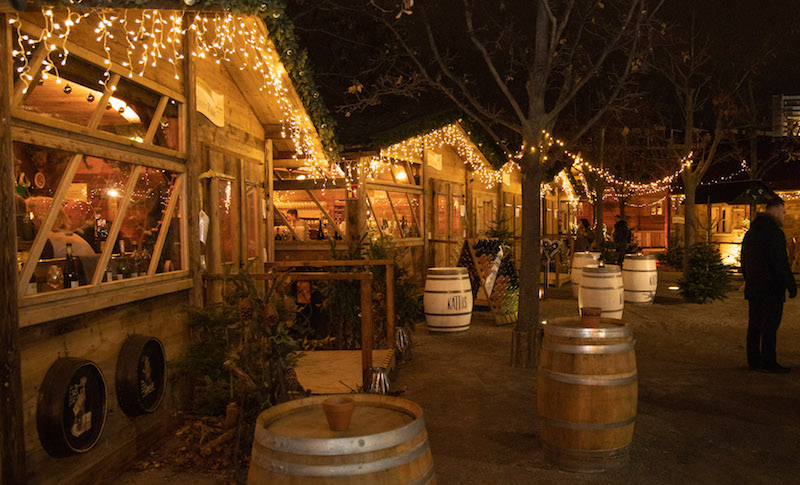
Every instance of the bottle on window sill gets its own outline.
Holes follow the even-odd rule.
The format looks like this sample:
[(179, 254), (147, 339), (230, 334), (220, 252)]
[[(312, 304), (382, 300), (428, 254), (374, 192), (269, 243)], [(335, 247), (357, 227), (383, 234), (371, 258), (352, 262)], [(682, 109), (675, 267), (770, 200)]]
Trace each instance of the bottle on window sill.
[(72, 243), (67, 242), (66, 245), (66, 260), (64, 272), (64, 288), (76, 288), (80, 285), (76, 262), (73, 253)]

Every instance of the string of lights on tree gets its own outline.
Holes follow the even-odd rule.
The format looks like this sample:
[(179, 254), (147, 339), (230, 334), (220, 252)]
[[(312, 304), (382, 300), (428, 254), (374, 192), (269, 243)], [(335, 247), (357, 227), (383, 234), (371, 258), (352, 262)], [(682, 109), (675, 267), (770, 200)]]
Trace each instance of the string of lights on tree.
[[(98, 80), (99, 85), (105, 86), (110, 76), (112, 57), (110, 44), (115, 42), (115, 34), (124, 36), (126, 51), (122, 66), (129, 69), (128, 78), (143, 77), (147, 70), (157, 68), (165, 63), (173, 69), (175, 80), (180, 78), (179, 62), (184, 60), (181, 43), (188, 29), (196, 32), (197, 43), (192, 48), (191, 55), (201, 59), (210, 58), (218, 64), (225, 62), (236, 63), (237, 69), (253, 71), (262, 81), (259, 90), (274, 99), (281, 115), (282, 137), (291, 139), (295, 146), (294, 157), (303, 161), (322, 177), (326, 177), (329, 166), (328, 158), (318, 146), (313, 127), (307, 114), (300, 108), (294, 106), (289, 97), (289, 87), (282, 77), (285, 71), (269, 40), (252, 17), (227, 13), (208, 13), (200, 14), (175, 11), (145, 10), (139, 11), (99, 9), (78, 13), (68, 8), (64, 11), (55, 11), (51, 8), (42, 8), (43, 26), (38, 37), (29, 35), (23, 22), (18, 15), (8, 21), (17, 29), (19, 46), (11, 52), (19, 63), (18, 74), (27, 91), (38, 67), (30, 64), (33, 50), (38, 43), (47, 52), (43, 64), (42, 79), (55, 76), (57, 83), (62, 83), (57, 67), (64, 66), (70, 53), (67, 45), (71, 33), (82, 21), (94, 26), (95, 40), (105, 54), (103, 78)], [(189, 19), (188, 28), (182, 28), (185, 15)]]

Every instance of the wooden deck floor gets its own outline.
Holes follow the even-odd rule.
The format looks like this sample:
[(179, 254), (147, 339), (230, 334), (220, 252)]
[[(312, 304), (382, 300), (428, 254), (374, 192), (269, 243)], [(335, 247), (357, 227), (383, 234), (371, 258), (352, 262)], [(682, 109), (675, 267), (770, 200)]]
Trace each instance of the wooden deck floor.
[[(349, 393), (355, 390), (362, 384), (361, 367), (361, 350), (327, 350), (323, 351), (305, 351), (295, 367), (296, 374), (299, 382), (305, 390), (310, 390), (312, 394), (336, 394)], [(382, 349), (373, 351), (373, 366), (384, 366), (391, 375), (395, 367), (394, 350)]]

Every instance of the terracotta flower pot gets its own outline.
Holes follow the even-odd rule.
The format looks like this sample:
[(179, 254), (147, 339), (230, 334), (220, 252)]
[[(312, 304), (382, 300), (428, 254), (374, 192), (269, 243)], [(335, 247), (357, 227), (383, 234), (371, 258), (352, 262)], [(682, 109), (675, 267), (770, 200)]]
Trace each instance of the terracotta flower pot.
[(352, 398), (345, 396), (333, 396), (323, 401), (323, 408), (328, 422), (329, 428), (333, 431), (343, 431), (347, 429), (350, 424), (355, 402)]
[(581, 307), (581, 320), (583, 325), (587, 327), (599, 327), (602, 311), (602, 309), (598, 307)]

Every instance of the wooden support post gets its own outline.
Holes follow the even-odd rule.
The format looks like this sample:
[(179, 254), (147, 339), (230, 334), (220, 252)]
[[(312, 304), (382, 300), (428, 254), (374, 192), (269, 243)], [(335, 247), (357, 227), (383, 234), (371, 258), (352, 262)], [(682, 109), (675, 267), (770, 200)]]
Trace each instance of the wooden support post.
[[(184, 28), (186, 33), (183, 40), (183, 71), (185, 101), (182, 114), (183, 118), (182, 128), (184, 131), (182, 139), (184, 144), (182, 151), (186, 154), (186, 168), (184, 186), (185, 200), (182, 200), (182, 207), (187, 216), (185, 225), (188, 229), (183, 244), (188, 246), (188, 257), (186, 261), (187, 267), (191, 272), (193, 285), (189, 295), (189, 304), (198, 307), (203, 305), (203, 293), (201, 263), (202, 250), (199, 238), (199, 219), (202, 206), (202, 186), (199, 179), (201, 160), (203, 151), (198, 136), (198, 126), (197, 99), (195, 59), (191, 52), (196, 42), (196, 32), (188, 27), (189, 21), (188, 16), (184, 16)], [(153, 122), (160, 122), (160, 116)]]
[(274, 191), (273, 187), (274, 175), (274, 148), (272, 139), (267, 138), (265, 142), (265, 167), (266, 215), (266, 259), (267, 263), (275, 261), (275, 215), (273, 210), (274, 206)]
[(390, 350), (394, 348), (393, 343), (393, 339), (395, 323), (395, 309), (394, 286), (394, 277), (395, 269), (394, 264), (386, 264), (386, 291), (387, 325), (386, 329), (387, 335), (387, 346)]
[(373, 333), (372, 310), (372, 294), (371, 279), (362, 279), (360, 284), (361, 300), (361, 335), (362, 357), (362, 384), (365, 391), (368, 387), (369, 372), (372, 367)]
[(21, 380), (19, 338), (17, 247), (15, 190), (11, 182), (14, 178), (13, 149), (11, 134), (11, 91), (13, 87), (11, 67), (11, 35), (6, 14), (0, 13), (0, 75), (4, 81), (0, 83), (0, 182), (0, 217), (6, 222), (4, 230), (0, 232), (0, 409), (0, 482), (10, 484), (22, 484), (25, 480), (25, 454), (23, 420), (23, 398)]

